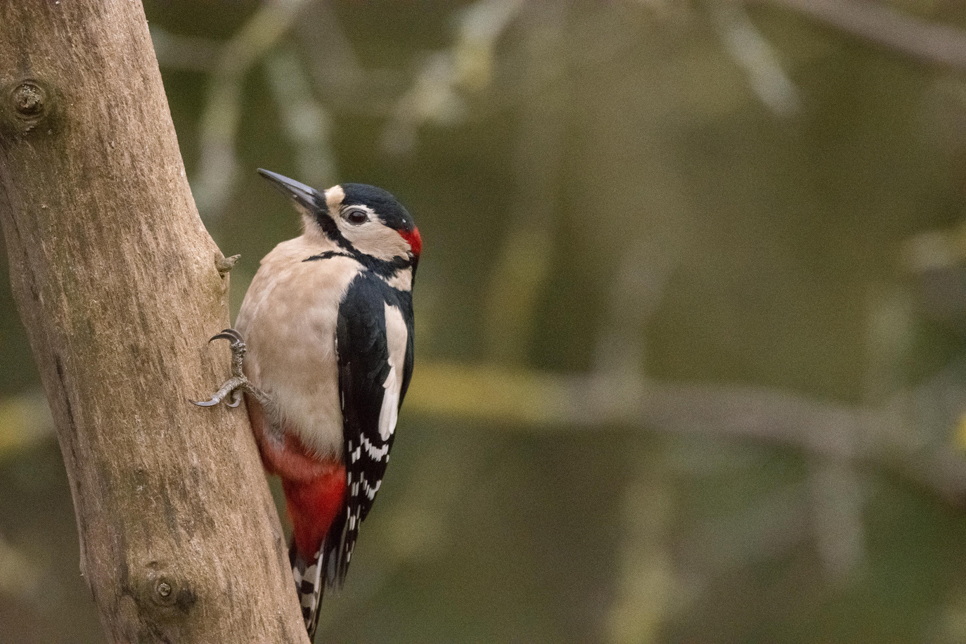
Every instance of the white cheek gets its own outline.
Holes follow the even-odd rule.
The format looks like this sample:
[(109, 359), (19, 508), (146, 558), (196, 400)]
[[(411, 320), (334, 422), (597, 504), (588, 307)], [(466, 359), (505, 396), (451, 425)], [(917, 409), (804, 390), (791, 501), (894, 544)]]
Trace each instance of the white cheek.
[(356, 227), (340, 221), (339, 226), (345, 238), (361, 252), (383, 260), (389, 261), (396, 257), (406, 257), (409, 249), (404, 239), (394, 230), (376, 222), (370, 222)]
[(342, 235), (351, 241), (351, 237), (358, 227), (349, 225), (341, 216), (335, 218), (336, 224)]

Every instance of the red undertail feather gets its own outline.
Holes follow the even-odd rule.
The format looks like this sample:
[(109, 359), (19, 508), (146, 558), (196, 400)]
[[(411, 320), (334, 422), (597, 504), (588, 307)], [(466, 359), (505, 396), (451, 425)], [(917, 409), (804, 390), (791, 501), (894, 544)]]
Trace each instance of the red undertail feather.
[(344, 466), (340, 464), (334, 464), (327, 472), (309, 481), (295, 481), (282, 478), (282, 484), (286, 499), (288, 512), (293, 524), (293, 536), (294, 544), (299, 554), (306, 559), (314, 557), (319, 550), (333, 522), (342, 510), (346, 491), (346, 474)]
[(290, 561), (305, 625), (311, 641), (318, 622), (318, 610), (327, 577), (324, 569), (326, 561), (324, 550), (327, 533), (343, 510), (347, 489), (346, 468), (339, 460), (321, 459), (306, 448), (294, 433), (283, 426), (281, 439), (272, 433), (261, 405), (249, 397), (248, 406), (250, 419), (265, 469), (281, 478), (289, 516), (293, 524), (293, 537), (290, 549)]
[(346, 474), (344, 465), (330, 461), (325, 473), (307, 481), (282, 478), (288, 513), (293, 523), (293, 538), (290, 547), (290, 562), (304, 622), (310, 641), (313, 640), (319, 617), (319, 608), (326, 583), (326, 537), (333, 523), (343, 510), (346, 487)]

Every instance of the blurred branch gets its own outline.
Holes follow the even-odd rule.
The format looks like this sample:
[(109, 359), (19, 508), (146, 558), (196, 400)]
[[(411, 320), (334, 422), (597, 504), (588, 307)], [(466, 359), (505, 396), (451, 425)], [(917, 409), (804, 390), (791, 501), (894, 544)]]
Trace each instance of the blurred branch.
[(677, 545), (677, 555), (683, 569), (682, 573), (690, 584), (697, 586), (691, 591), (698, 594), (705, 579), (726, 574), (740, 568), (780, 556), (809, 538), (809, 488), (801, 483), (795, 483), (763, 495), (748, 506), (723, 516), (704, 521)]
[(173, 34), (159, 27), (150, 25), (150, 33), (152, 42), (160, 67), (179, 69), (202, 72), (211, 72), (221, 55), (222, 43), (211, 39)]
[[(546, 290), (551, 275), (554, 233), (559, 224), (558, 203), (566, 147), (564, 134), (569, 110), (567, 84), (561, 83), (522, 106), (513, 153), (514, 196), (509, 219), (509, 229), (503, 233), (502, 249), (487, 280), (485, 337), (487, 354), (492, 360), (507, 363), (523, 363), (531, 345), (540, 297)], [(532, 6), (521, 64), (527, 84), (538, 84), (548, 75), (557, 75), (565, 57), (566, 41), (564, 34), (565, 13), (559, 3), (544, 3)]]
[(768, 3), (796, 11), (831, 26), (879, 45), (898, 51), (927, 63), (966, 69), (966, 31), (945, 25), (929, 22), (897, 10), (884, 3), (876, 3), (865, 0), (746, 0), (749, 4), (753, 2), (757, 4)]
[(712, 23), (733, 59), (744, 72), (752, 89), (764, 105), (778, 116), (793, 116), (800, 110), (801, 101), (797, 88), (782, 68), (776, 51), (758, 30), (750, 19), (744, 7), (735, 3), (712, 0), (707, 5)]
[[(812, 523), (817, 549), (826, 570), (834, 581), (843, 582), (860, 570), (866, 559), (866, 543), (864, 517), (868, 495), (866, 478), (853, 461), (842, 459), (818, 459), (810, 465), (810, 481), (813, 516)], [(893, 392), (901, 390), (903, 369), (910, 346), (911, 304), (907, 295), (900, 290), (873, 290), (869, 299), (866, 337), (868, 362), (865, 379), (863, 402), (872, 409), (888, 403)], [(891, 424), (896, 431), (896, 436), (886, 437), (889, 425), (879, 428), (874, 439), (877, 443), (901, 441), (905, 423)], [(894, 409), (902, 409), (907, 402), (900, 396), (895, 399)], [(848, 441), (848, 436), (829, 436), (831, 440)], [(847, 431), (848, 427), (840, 427), (840, 431)]]
[(860, 569), (866, 558), (865, 528), (863, 518), (868, 495), (866, 491), (865, 481), (853, 461), (823, 459), (811, 464), (809, 481), (811, 508), (811, 527), (818, 553), (821, 558), (824, 570), (832, 580), (842, 583)]
[(644, 332), (647, 323), (659, 307), (668, 284), (678, 263), (673, 243), (667, 243), (668, 234), (660, 235), (648, 230), (648, 235), (640, 237), (629, 244), (622, 254), (608, 294), (608, 314), (601, 328), (595, 345), (594, 370), (599, 373), (635, 375), (645, 370), (645, 353)]
[(43, 392), (38, 390), (1, 400), (0, 402), (0, 460), (8, 454), (54, 436), (53, 420)]
[[(427, 122), (450, 124), (464, 118), (465, 108), (462, 92), (479, 92), (491, 84), (497, 40), (524, 4), (521, 0), (479, 0), (460, 12), (457, 24), (455, 41), (451, 48), (431, 53), (423, 63), (411, 87), (397, 102), (382, 137), (382, 148), (392, 154), (407, 154), (414, 146), (418, 127)], [(540, 3), (539, 8), (553, 3)]]
[[(607, 641), (616, 644), (659, 641), (665, 625), (680, 602), (672, 601), (682, 595), (671, 549), (671, 533), (676, 514), (676, 507), (672, 497), (673, 484), (667, 470), (667, 457), (655, 458), (651, 451), (639, 445), (634, 456), (632, 479), (624, 491), (617, 589), (608, 611), (606, 625)], [(607, 295), (607, 314), (596, 339), (593, 368), (598, 377), (617, 379), (624, 377), (637, 378), (646, 369), (644, 331), (647, 323), (660, 306), (668, 283), (677, 265), (676, 245), (668, 242), (669, 236), (662, 217), (648, 208), (646, 200), (640, 205), (646, 220), (656, 225), (657, 231), (645, 226), (638, 236), (624, 247)]]
[[(522, 105), (526, 105), (568, 78), (580, 79), (583, 74), (597, 75), (603, 70), (619, 65), (641, 42), (634, 30), (623, 28), (627, 23), (627, 17), (616, 11), (597, 12), (593, 20), (584, 18), (578, 29), (569, 29), (565, 34), (567, 45), (559, 60), (555, 60), (537, 79), (528, 74), (506, 74), (511, 79), (503, 84), (499, 91), (491, 91), (484, 96), (480, 91), (479, 101), (473, 104), (472, 118), (478, 121), (497, 118), (503, 113), (518, 109)], [(517, 70), (516, 58), (508, 55), (506, 67), (512, 70)], [(541, 5), (532, 2), (527, 8)], [(617, 3), (612, 7), (621, 7)]]
[(314, 64), (313, 70), (320, 85), (326, 87), (335, 87), (342, 91), (359, 83), (366, 73), (354, 51), (351, 43), (340, 27), (336, 13), (332, 10), (331, 2), (322, 0), (311, 3), (305, 10), (305, 19), (298, 22), (294, 27), (295, 32), (305, 45), (305, 53)]
[[(851, 461), (822, 459), (810, 464), (810, 483), (812, 492), (813, 526), (817, 549), (826, 570), (835, 581), (843, 582), (860, 569), (866, 558), (864, 515), (868, 495), (866, 478)], [(863, 402), (872, 408), (888, 403), (891, 394), (901, 389), (903, 368), (913, 333), (910, 329), (911, 304), (905, 294), (893, 289), (878, 291), (874, 289), (869, 299), (866, 337), (868, 362), (865, 379)], [(878, 443), (889, 440), (884, 434), (886, 428), (880, 428), (875, 439)], [(894, 426), (901, 433), (903, 424), (897, 422)], [(901, 434), (891, 440), (903, 440)], [(846, 435), (837, 440), (850, 440)]]
[(266, 59), (265, 64), (269, 85), (282, 118), (284, 129), (295, 150), (298, 174), (302, 181), (310, 185), (329, 186), (338, 182), (335, 157), (330, 140), (331, 120), (326, 110), (313, 96), (309, 81), (296, 54), (290, 48), (284, 48)]
[(192, 191), (199, 210), (205, 216), (217, 219), (230, 196), (237, 169), (234, 142), (241, 114), (242, 88), (244, 78), (250, 68), (266, 54), (289, 29), (303, 6), (309, 0), (276, 0), (261, 6), (256, 12), (222, 48), (210, 81), (207, 104), (200, 120), (200, 160), (198, 174), (192, 182)]
[(398, 156), (410, 153), (415, 146), (417, 131), (422, 124), (430, 122), (440, 124), (455, 124), (463, 118), (465, 108), (462, 98), (456, 90), (454, 80), (455, 76), (452, 57), (448, 52), (434, 52), (427, 56), (410, 88), (397, 102), (381, 136), (380, 147), (387, 153)]
[(670, 546), (675, 510), (673, 483), (663, 467), (661, 459), (651, 458), (642, 450), (638, 455), (633, 478), (624, 492), (622, 503), (622, 538), (618, 558), (619, 571), (614, 601), (609, 608), (605, 623), (606, 641), (612, 644), (643, 644), (662, 641), (661, 635), (669, 616), (680, 604), (681, 593)]
[(351, 43), (342, 30), (337, 15), (332, 9), (330, 2), (316, 1), (306, 7), (303, 16), (293, 27), (303, 46), (301, 52), (308, 64), (310, 73), (321, 95), (326, 96), (326, 103), (342, 112), (385, 118), (391, 111), (396, 102), (406, 89), (405, 74), (394, 70), (364, 68), (356, 56)]
[[(751, 440), (800, 451), (823, 458), (851, 461), (897, 474), (956, 505), (966, 505), (966, 461), (946, 442), (931, 441), (913, 433), (903, 417), (910, 398), (919, 398), (924, 409), (933, 411), (941, 405), (934, 397), (948, 397), (948, 391), (932, 392), (929, 383), (916, 390), (901, 392), (880, 407), (870, 408), (817, 401), (806, 397), (765, 388), (690, 384), (670, 384), (624, 377), (561, 375), (483, 365), (475, 367), (442, 363), (422, 363), (406, 401), (410, 411), (450, 419), (454, 417), (552, 430), (568, 427), (581, 430), (611, 426), (626, 426), (679, 435), (706, 435), (737, 440)], [(955, 421), (955, 412), (949, 413), (950, 427)]]
[(38, 597), (40, 589), (49, 590), (42, 583), (41, 568), (19, 549), (10, 543), (0, 533), (0, 597), (7, 595), (23, 600)]

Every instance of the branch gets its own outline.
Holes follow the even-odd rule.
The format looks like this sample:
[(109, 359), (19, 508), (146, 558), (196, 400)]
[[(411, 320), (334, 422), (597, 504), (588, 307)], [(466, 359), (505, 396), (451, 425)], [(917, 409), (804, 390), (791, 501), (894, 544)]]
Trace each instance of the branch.
[(734, 3), (725, 3), (713, 0), (707, 4), (712, 23), (732, 58), (745, 74), (752, 89), (762, 103), (778, 116), (793, 116), (801, 110), (801, 99), (798, 89), (783, 69), (776, 51), (767, 40), (757, 29), (742, 6)]
[[(499, 37), (523, 7), (523, 0), (478, 0), (459, 12), (456, 28), (456, 38), (451, 48), (434, 52), (425, 59), (416, 75), (411, 87), (399, 98), (383, 131), (381, 148), (392, 155), (408, 155), (415, 146), (417, 131), (421, 125), (432, 122), (451, 125), (462, 121), (466, 115), (465, 91), (479, 92), (490, 84), (493, 73), (495, 50)], [(541, 10), (552, 7), (552, 2), (540, 6)]]
[(332, 120), (323, 105), (314, 98), (309, 79), (298, 58), (290, 48), (282, 48), (265, 59), (266, 76), (287, 137), (294, 149), (299, 178), (308, 184), (326, 186), (338, 183), (336, 158), (331, 141)]
[(237, 172), (237, 164), (234, 144), (236, 133), (241, 117), (242, 87), (245, 76), (251, 67), (267, 53), (289, 29), (307, 0), (276, 0), (262, 5), (220, 50), (220, 54), (210, 81), (206, 105), (200, 121), (200, 163), (197, 177), (192, 182), (199, 210), (207, 217), (218, 219), (231, 194)]
[(864, 0), (753, 0), (758, 3), (766, 2), (796, 11), (831, 26), (879, 45), (895, 50), (927, 63), (951, 67), (962, 70), (966, 69), (966, 32), (956, 28), (923, 20), (899, 11), (883, 3), (875, 3)]
[(171, 68), (206, 73), (211, 72), (220, 56), (221, 43), (209, 39), (172, 33), (153, 24), (150, 28), (150, 33), (156, 56), (161, 67)]
[(407, 408), (412, 412), (451, 419), (460, 418), (547, 429), (565, 427), (582, 430), (612, 427), (637, 427), (670, 434), (697, 435), (765, 443), (833, 460), (841, 460), (895, 473), (958, 506), (966, 505), (966, 461), (948, 445), (930, 442), (912, 434), (904, 414), (908, 399), (920, 392), (902, 392), (879, 408), (868, 408), (823, 402), (766, 388), (662, 383), (628, 377), (561, 375), (488, 366), (471, 367), (441, 363), (422, 363), (407, 397)]
[(227, 277), (218, 270), (223, 257), (204, 229), (192, 201), (142, 8), (138, 2), (0, 2), (0, 218), (8, 251), (14, 293), (49, 400), (75, 504), (82, 568), (110, 642), (306, 642), (292, 586), (281, 529), (244, 413), (196, 409), (186, 399), (205, 393), (226, 374), (227, 350), (207, 347), (207, 337), (227, 325)]

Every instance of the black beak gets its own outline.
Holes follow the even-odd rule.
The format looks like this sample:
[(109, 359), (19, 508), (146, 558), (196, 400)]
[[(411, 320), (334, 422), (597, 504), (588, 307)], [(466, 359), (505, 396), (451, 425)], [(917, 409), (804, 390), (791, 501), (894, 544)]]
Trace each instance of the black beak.
[(264, 169), (260, 168), (256, 171), (268, 180), (281, 192), (287, 196), (292, 198), (297, 204), (312, 211), (322, 208), (326, 210), (325, 200), (324, 195), (320, 193), (316, 190), (306, 185), (284, 176)]

